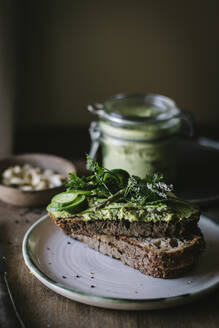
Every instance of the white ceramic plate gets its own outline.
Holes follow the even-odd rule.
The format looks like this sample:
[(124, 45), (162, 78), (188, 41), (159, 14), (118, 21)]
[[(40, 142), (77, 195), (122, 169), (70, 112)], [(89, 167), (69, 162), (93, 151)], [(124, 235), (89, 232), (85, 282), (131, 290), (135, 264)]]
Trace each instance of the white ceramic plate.
[(219, 241), (219, 226), (208, 218), (202, 216), (200, 222), (200, 226), (204, 234), (207, 245), (206, 250), (193, 270), (189, 272), (180, 278), (164, 280), (146, 276), (116, 260), (90, 249), (85, 245), (64, 234), (55, 224), (51, 222), (48, 216), (44, 216), (31, 226), (24, 237), (23, 246), (23, 254), (25, 262), (31, 271), (41, 282), (54, 291), (70, 299), (95, 306), (114, 309), (129, 310), (143, 310), (165, 308), (189, 302), (202, 296), (208, 293), (219, 285), (219, 261), (215, 261), (218, 257)]

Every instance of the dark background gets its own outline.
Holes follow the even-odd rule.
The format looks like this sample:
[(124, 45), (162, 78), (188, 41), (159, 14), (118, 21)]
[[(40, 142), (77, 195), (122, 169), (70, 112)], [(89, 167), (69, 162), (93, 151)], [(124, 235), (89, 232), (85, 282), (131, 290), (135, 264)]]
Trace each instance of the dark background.
[(179, 107), (190, 111), (194, 114), (199, 132), (215, 137), (219, 136), (218, 127), (219, 116), (218, 77), (219, 73), (218, 46), (219, 23), (218, 16), (218, 1), (165, 1), (161, 0), (147, 1), (69, 1), (65, 0), (13, 1), (0, 1), (0, 35), (4, 36), (1, 46), (0, 61), (1, 53), (5, 54), (4, 69), (8, 78), (1, 78), (5, 87), (0, 103), (3, 109), (0, 111), (1, 117), (10, 111), (9, 120), (13, 117), (13, 152), (33, 152), (38, 151), (58, 154), (69, 157), (81, 157), (89, 148), (88, 124), (93, 118), (87, 111), (86, 107), (89, 102), (96, 101), (101, 102), (118, 93), (147, 92), (159, 93), (173, 98)]

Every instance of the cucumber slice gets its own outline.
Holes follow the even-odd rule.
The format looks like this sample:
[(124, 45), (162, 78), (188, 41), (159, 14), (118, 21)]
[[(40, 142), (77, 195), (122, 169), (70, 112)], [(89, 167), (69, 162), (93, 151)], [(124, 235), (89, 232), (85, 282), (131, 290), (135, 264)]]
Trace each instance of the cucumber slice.
[(74, 193), (78, 195), (81, 194), (88, 196), (91, 195), (91, 191), (87, 190), (71, 190), (71, 193)]
[(52, 212), (54, 209), (54, 205), (53, 207), (51, 202), (47, 207), (46, 206), (47, 211)]
[(87, 200), (85, 195), (78, 195), (73, 202), (69, 204), (64, 206), (60, 206), (60, 204), (56, 202), (52, 202), (47, 206), (47, 210), (50, 212), (65, 211), (69, 212), (71, 214), (78, 213), (82, 211), (88, 207), (88, 205)]
[(63, 206), (63, 210), (68, 211), (70, 213), (75, 214), (73, 213), (78, 213), (86, 208), (87, 208), (88, 205), (87, 200), (85, 195), (78, 195), (77, 197), (71, 204), (64, 207)]
[(112, 169), (111, 171), (107, 172), (104, 176), (103, 180), (105, 184), (112, 193), (114, 193), (118, 191), (118, 190), (127, 186), (128, 181), (129, 177), (129, 173), (127, 171), (120, 169)]
[(62, 207), (61, 209), (57, 204), (58, 203), (51, 203), (46, 207), (48, 208), (46, 208), (48, 212), (54, 213), (61, 212), (62, 211)]
[(116, 175), (119, 180), (119, 184), (122, 189), (124, 187), (127, 186), (128, 181), (129, 177), (129, 173), (126, 171), (122, 169), (112, 169), (111, 172)]
[(109, 173), (105, 173), (104, 178), (103, 176), (103, 181), (104, 183), (107, 187), (112, 193), (116, 192), (118, 190), (118, 186), (120, 181), (118, 177), (116, 175)]
[(65, 192), (63, 192), (58, 194), (53, 197), (51, 202), (54, 203), (58, 203), (56, 204), (60, 206), (63, 207), (70, 204), (76, 199), (78, 195), (75, 193)]

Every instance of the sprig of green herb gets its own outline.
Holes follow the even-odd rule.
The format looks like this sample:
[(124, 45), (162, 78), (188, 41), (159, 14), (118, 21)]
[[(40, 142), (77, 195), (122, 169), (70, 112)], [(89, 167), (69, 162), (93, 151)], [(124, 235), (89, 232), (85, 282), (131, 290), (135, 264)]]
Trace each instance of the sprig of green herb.
[(65, 184), (67, 188), (67, 191), (74, 190), (83, 190), (85, 188), (86, 184), (86, 182), (84, 178), (80, 178), (74, 173), (69, 173), (69, 181)]
[(93, 160), (89, 155), (86, 155), (87, 160), (87, 164), (88, 170), (94, 173), (95, 179), (96, 180), (95, 182), (96, 186), (100, 189), (105, 191), (111, 195), (112, 195), (112, 193), (107, 185), (104, 180), (104, 178), (108, 172), (109, 175), (110, 171), (110, 170), (100, 166), (97, 161)]
[(69, 180), (66, 184), (67, 191), (78, 190), (96, 190), (97, 195), (98, 194), (103, 194), (105, 197), (114, 195), (110, 187), (110, 185), (115, 185), (115, 180), (119, 180), (118, 179), (112, 171), (100, 166), (97, 161), (93, 160), (88, 154), (87, 157), (87, 166), (89, 170), (90, 171), (94, 174), (86, 177), (79, 177), (74, 173), (70, 173), (69, 176)]
[(172, 192), (172, 187), (171, 185), (167, 185), (163, 180), (164, 178), (162, 174), (156, 173), (151, 176), (147, 176), (146, 179), (142, 179), (137, 176), (131, 176), (128, 182), (127, 188), (126, 188), (125, 192), (124, 197), (130, 201), (138, 203), (140, 205), (144, 205), (149, 202), (152, 202), (168, 198), (170, 192)]

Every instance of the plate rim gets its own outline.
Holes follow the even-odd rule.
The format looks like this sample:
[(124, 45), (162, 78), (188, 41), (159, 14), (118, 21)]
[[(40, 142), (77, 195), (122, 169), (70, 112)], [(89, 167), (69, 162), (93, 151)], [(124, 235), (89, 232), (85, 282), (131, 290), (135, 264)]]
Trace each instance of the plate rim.
[[(77, 298), (85, 299), (83, 303), (90, 304), (89, 302), (85, 301), (87, 298), (97, 304), (101, 302), (101, 303), (118, 305), (133, 305), (131, 304), (140, 305), (149, 305), (153, 304), (162, 303), (168, 304), (168, 306), (176, 306), (182, 304), (185, 299), (189, 302), (202, 297), (208, 294), (213, 290), (219, 287), (219, 276), (217, 281), (206, 288), (192, 293), (187, 293), (174, 296), (158, 298), (147, 298), (140, 299), (124, 298), (120, 298), (97, 295), (88, 293), (74, 289), (54, 280), (48, 276), (37, 267), (32, 260), (28, 248), (28, 241), (31, 234), (35, 229), (39, 225), (48, 219), (49, 219), (49, 215), (45, 214), (32, 224), (26, 232), (24, 236), (22, 246), (22, 250), (24, 261), (26, 265), (31, 272), (40, 282), (48, 287), (48, 284), (54, 292), (54, 288), (59, 289), (56, 292), (68, 298), (69, 297), (60, 292), (66, 291), (70, 293)], [(215, 224), (219, 227), (219, 224), (207, 217), (201, 214), (202, 219), (207, 220)], [(157, 309), (163, 307), (150, 307), (150, 309)], [(105, 307), (102, 304), (101, 307)]]

